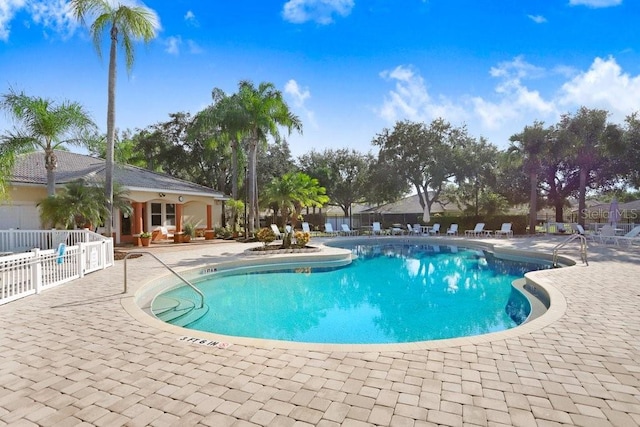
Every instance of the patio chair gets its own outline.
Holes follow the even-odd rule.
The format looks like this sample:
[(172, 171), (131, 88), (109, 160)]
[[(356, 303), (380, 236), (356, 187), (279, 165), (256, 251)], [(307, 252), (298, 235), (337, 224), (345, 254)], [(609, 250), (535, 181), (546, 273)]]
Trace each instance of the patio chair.
[(458, 224), (454, 223), (450, 225), (450, 226), (447, 230), (446, 234), (448, 235), (457, 236), (458, 234)]
[(337, 236), (338, 234), (338, 233), (334, 231), (331, 223), (326, 223), (325, 226), (325, 233), (329, 235), (330, 236)]
[(616, 242), (618, 244), (621, 242), (627, 243), (628, 247), (632, 247), (633, 243), (636, 242), (640, 242), (640, 226), (637, 226), (623, 236), (615, 236)]
[(275, 235), (276, 236), (276, 240), (283, 240), (284, 237), (282, 232), (279, 229), (276, 224), (271, 224), (271, 228)]
[(381, 226), (380, 222), (374, 222), (372, 225), (372, 235), (376, 235), (377, 234), (381, 235), (385, 233), (384, 232), (381, 228)]
[(394, 235), (402, 235), (403, 233), (403, 229), (400, 224), (394, 224), (391, 229), (391, 234)]
[(619, 242), (616, 238), (615, 234), (615, 230), (610, 224), (606, 224), (597, 232), (597, 238), (599, 242), (604, 244), (610, 241), (611, 242), (619, 246)]
[(414, 224), (413, 225), (413, 230), (414, 234), (419, 235), (423, 234), (422, 233), (422, 227), (420, 224), (416, 223)]
[[(439, 235), (440, 233), (440, 224), (438, 223), (434, 223), (434, 224), (429, 230), (429, 234), (432, 235)], [(457, 233), (457, 229), (456, 230), (456, 235)], [(449, 234), (448, 232), (447, 230), (447, 234)], [(457, 225), (455, 226), (457, 227)]]
[(500, 230), (496, 230), (493, 234), (497, 237), (500, 236), (504, 236), (508, 238), (513, 236), (513, 232), (511, 228), (512, 227), (512, 223), (503, 223)]
[(465, 236), (468, 237), (477, 237), (481, 236), (484, 232), (484, 229), (485, 223), (477, 223), (474, 229), (472, 230), (465, 230)]
[(356, 235), (358, 234), (357, 230), (351, 230), (348, 224), (344, 224), (344, 222), (341, 226), (342, 231), (340, 232), (344, 235), (349, 236)]

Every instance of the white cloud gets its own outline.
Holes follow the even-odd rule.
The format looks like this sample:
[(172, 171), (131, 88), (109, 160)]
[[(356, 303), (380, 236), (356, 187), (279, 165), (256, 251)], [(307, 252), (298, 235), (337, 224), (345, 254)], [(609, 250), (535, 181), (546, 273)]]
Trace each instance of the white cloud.
[(311, 99), (311, 94), (308, 88), (302, 88), (295, 80), (291, 79), (285, 84), (285, 93), (289, 95), (292, 99), (295, 107), (303, 111), (308, 120), (314, 128), (318, 127), (314, 112), (310, 110), (306, 107), (305, 103), (310, 97)]
[(175, 55), (179, 55), (180, 51), (180, 47), (182, 44), (182, 40), (180, 36), (169, 36), (165, 41), (165, 47), (166, 45), (165, 51), (170, 54)]
[(540, 15), (528, 15), (529, 18), (534, 22), (538, 24), (546, 23), (547, 21), (547, 20), (544, 16)]
[(593, 8), (600, 8), (616, 6), (622, 4), (622, 0), (570, 0), (569, 3), (572, 6), (576, 6), (581, 5)]
[(10, 28), (9, 24), (13, 18), (17, 11), (24, 7), (25, 3), (25, 0), (0, 0), (0, 40), (7, 41), (9, 37), (10, 32)]
[(463, 121), (467, 115), (463, 108), (455, 105), (445, 97), (441, 96), (438, 100), (433, 100), (424, 83), (424, 79), (409, 66), (399, 66), (390, 71), (386, 70), (380, 73), (381, 78), (395, 83), (395, 88), (388, 93), (382, 105), (377, 111), (380, 116), (390, 122), (402, 119), (407, 119), (419, 121), (429, 121), (441, 117), (451, 121)]
[(192, 40), (187, 40), (187, 44), (189, 48), (189, 53), (194, 54), (200, 54), (204, 52), (204, 51), (197, 43)]
[(195, 16), (195, 14), (190, 10), (188, 10), (185, 15), (184, 18), (184, 20), (194, 26), (199, 26), (199, 23)]
[(627, 115), (639, 109), (638, 102), (640, 98), (640, 75), (632, 76), (624, 72), (613, 57), (606, 59), (596, 58), (588, 70), (577, 75), (562, 85), (559, 103), (564, 106), (586, 106), (590, 108), (603, 108), (610, 112), (614, 121), (621, 121)]
[(35, 23), (40, 24), (44, 27), (50, 29), (64, 37), (68, 37), (72, 35), (78, 25), (78, 23), (74, 17), (71, 8), (70, 3), (65, 0), (51, 0), (49, 1), (31, 1), (27, 3), (27, 9)]
[[(78, 21), (74, 18), (69, 0), (0, 0), (0, 40), (8, 41), (10, 33), (10, 23), (19, 11), (25, 11), (30, 17), (30, 21), (25, 22), (24, 26), (30, 26), (31, 22), (41, 25), (46, 30), (52, 30), (57, 34), (64, 38), (71, 36), (79, 25)], [(129, 6), (140, 6), (143, 4), (136, 0), (105, 0), (114, 5), (123, 4)], [(161, 29), (160, 21), (155, 11), (151, 10), (153, 16), (151, 18), (153, 27), (157, 30)]]
[(295, 23), (302, 23), (312, 21), (324, 25), (329, 24), (333, 22), (333, 16), (336, 15), (344, 17), (349, 15), (354, 5), (354, 0), (289, 0), (284, 5), (282, 14), (285, 20)]
[[(586, 71), (580, 71), (570, 67), (559, 65), (549, 71), (526, 62), (522, 57), (516, 57), (511, 61), (503, 62), (491, 68), (489, 74), (497, 80), (492, 94), (480, 96), (465, 95), (453, 101), (441, 96), (435, 101), (429, 92), (423, 78), (410, 67), (400, 66), (391, 71), (385, 71), (380, 74), (382, 78), (395, 83), (395, 87), (385, 97), (377, 112), (379, 116), (390, 123), (404, 119), (427, 122), (439, 116), (458, 126), (463, 119), (468, 125), (473, 136), (487, 133), (493, 143), (506, 143), (509, 136), (522, 130), (524, 126), (538, 120), (551, 124), (557, 121), (562, 113), (570, 113), (582, 106), (605, 109), (611, 113), (611, 121), (621, 123), (627, 115), (639, 110), (637, 101), (640, 97), (640, 75), (625, 73), (615, 59), (596, 58)], [(543, 96), (538, 87), (546, 89), (547, 97)]]

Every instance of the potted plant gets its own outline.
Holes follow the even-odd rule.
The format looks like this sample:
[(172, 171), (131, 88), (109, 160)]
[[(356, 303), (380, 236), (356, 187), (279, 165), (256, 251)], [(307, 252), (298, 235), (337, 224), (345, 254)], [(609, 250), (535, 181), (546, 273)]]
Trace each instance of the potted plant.
[(141, 245), (147, 247), (151, 244), (150, 243), (152, 236), (152, 234), (153, 233), (144, 231), (139, 235)]
[(195, 226), (191, 223), (186, 222), (183, 226), (183, 232), (184, 232), (182, 241), (186, 243), (186, 242), (190, 242), (191, 238), (195, 238)]

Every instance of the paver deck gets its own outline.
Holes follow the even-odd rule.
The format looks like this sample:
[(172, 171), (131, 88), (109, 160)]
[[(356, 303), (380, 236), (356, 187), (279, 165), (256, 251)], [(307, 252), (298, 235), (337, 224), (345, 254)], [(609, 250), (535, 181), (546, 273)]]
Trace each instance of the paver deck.
[[(114, 267), (33, 296), (0, 307), (0, 425), (70, 426), (74, 425), (129, 426), (199, 425), (212, 426), (425, 426), (429, 425), (528, 426), (580, 425), (585, 426), (640, 426), (640, 250), (601, 245), (589, 247), (590, 265), (535, 272), (535, 281), (558, 290), (566, 303), (557, 317), (531, 329), (473, 342), (404, 350), (340, 351), (317, 349), (291, 349), (236, 343), (225, 349), (179, 341), (179, 334), (137, 319), (124, 309), (138, 286), (166, 272), (149, 256), (129, 260), (130, 293), (123, 295), (123, 261)], [(247, 245), (233, 243), (156, 248), (153, 252), (178, 270), (235, 258)], [(497, 244), (548, 252), (559, 240), (545, 237), (493, 240)]]

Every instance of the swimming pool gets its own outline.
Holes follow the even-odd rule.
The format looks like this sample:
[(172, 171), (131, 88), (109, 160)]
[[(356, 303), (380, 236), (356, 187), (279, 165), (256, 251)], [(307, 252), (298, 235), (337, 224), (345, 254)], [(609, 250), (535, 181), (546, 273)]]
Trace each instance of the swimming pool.
[[(498, 259), (489, 252), (456, 246), (400, 243), (386, 243), (340, 245), (352, 251), (355, 260), (347, 266), (322, 268), (315, 267), (291, 268), (273, 266), (267, 271), (238, 273), (218, 272), (196, 285), (206, 294), (207, 313), (183, 326), (192, 329), (233, 336), (312, 343), (357, 344), (403, 343), (478, 335), (512, 328), (522, 323), (531, 311), (526, 297), (512, 287), (512, 282), (528, 271), (549, 268), (549, 264)], [(161, 294), (162, 300), (187, 298), (193, 291), (183, 286)]]

